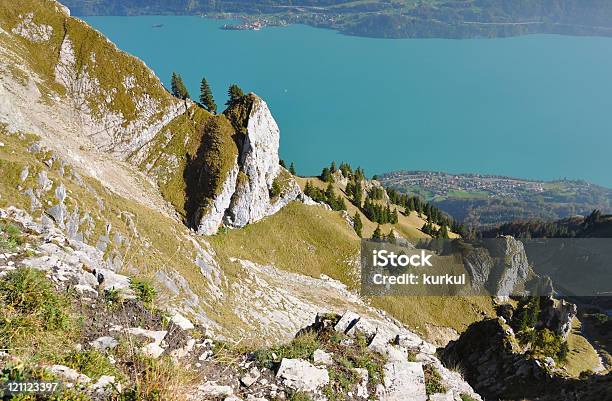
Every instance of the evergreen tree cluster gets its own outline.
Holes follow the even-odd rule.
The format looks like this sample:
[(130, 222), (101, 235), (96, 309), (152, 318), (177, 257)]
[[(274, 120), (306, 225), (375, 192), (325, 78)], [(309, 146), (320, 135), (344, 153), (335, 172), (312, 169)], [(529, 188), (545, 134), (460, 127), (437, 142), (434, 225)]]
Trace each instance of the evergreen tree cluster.
[(383, 234), (380, 225), (378, 225), (376, 229), (375, 229), (371, 238), (374, 241), (387, 241), (391, 243), (396, 243), (396, 238), (392, 228), (390, 231), (387, 235)]
[(382, 200), (384, 197), (385, 190), (381, 187), (373, 187), (368, 193), (369, 198), (373, 199), (374, 200)]
[(387, 188), (386, 191), (391, 203), (398, 205), (405, 209), (405, 214), (409, 215), (411, 211), (415, 211), (420, 215), (426, 215), (428, 218), (428, 222), (432, 223), (432, 229), (434, 224), (441, 226), (445, 226), (453, 232), (459, 233), (463, 236), (467, 236), (467, 230), (463, 225), (457, 222), (437, 207), (425, 201), (421, 198), (416, 196), (411, 196), (399, 192), (392, 188)]
[(369, 220), (381, 224), (388, 224), (386, 223), (395, 224), (398, 222), (398, 216), (397, 209), (392, 210), (389, 204), (384, 205), (373, 202), (371, 198), (367, 197), (364, 203), (362, 208), (363, 212)]
[(439, 238), (448, 239), (449, 237), (449, 233), (448, 228), (446, 225), (442, 225), (439, 229), (436, 229), (433, 224), (429, 221), (425, 223), (421, 229), (422, 232), (429, 235), (434, 238)]
[[(292, 175), (296, 175), (296, 170), (295, 165), (292, 161), (289, 167), (288, 170)], [(284, 160), (280, 159), (279, 162), (279, 163), (283, 168), (287, 169), (287, 168), (286, 164)]]
[(232, 106), (237, 101), (241, 99), (245, 95), (242, 89), (236, 84), (231, 84), (228, 90), (228, 99), (226, 103), (227, 106)]
[[(212, 90), (205, 76), (200, 83), (200, 89), (199, 104), (208, 111), (213, 114), (217, 114), (217, 105), (213, 96)], [(171, 91), (174, 97), (184, 100), (191, 98), (186, 86), (180, 74), (173, 72), (171, 79)], [(231, 106), (245, 95), (242, 89), (236, 84), (231, 84), (228, 90), (228, 100), (226, 103), (227, 106)]]
[(313, 185), (308, 180), (304, 189), (304, 194), (310, 197), (314, 200), (318, 202), (322, 202), (327, 204), (335, 211), (346, 210), (346, 205), (341, 195), (336, 196), (332, 183), (329, 183), (325, 191), (322, 190)]
[(609, 220), (611, 216), (604, 215), (598, 210), (594, 210), (588, 217), (573, 217), (555, 221), (531, 220), (511, 222), (503, 224), (498, 227), (479, 232), (480, 236), (487, 238), (494, 238), (503, 235), (510, 235), (516, 238), (562, 238), (587, 237), (596, 235), (599, 237), (609, 237), (612, 230)]
[(180, 74), (173, 72), (171, 80), (171, 90), (173, 95), (178, 98), (184, 100), (189, 99), (190, 97), (189, 93), (185, 84)]
[(338, 168), (336, 162), (332, 161), (329, 167), (324, 167), (319, 177), (322, 181), (327, 182), (334, 182), (333, 174), (340, 171), (344, 177), (348, 179), (349, 181), (358, 182), (365, 180), (365, 175), (363, 169), (358, 167), (354, 172), (350, 165), (346, 162), (342, 162)]

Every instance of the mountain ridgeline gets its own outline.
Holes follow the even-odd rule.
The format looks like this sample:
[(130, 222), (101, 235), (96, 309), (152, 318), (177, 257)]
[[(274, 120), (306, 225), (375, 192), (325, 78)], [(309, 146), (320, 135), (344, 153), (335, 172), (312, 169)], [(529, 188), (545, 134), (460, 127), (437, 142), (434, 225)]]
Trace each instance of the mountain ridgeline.
[(458, 1), (452, 0), (414, 1), (404, 0), (391, 2), (379, 0), (365, 1), (343, 0), (301, 0), (288, 2), (275, 0), (195, 0), (191, 1), (177, 0), (162, 1), (126, 0), (65, 0), (66, 4), (78, 15), (152, 15), (169, 14), (182, 15), (186, 14), (197, 15), (203, 14), (218, 15), (236, 14), (268, 24), (305, 23), (310, 25), (336, 29), (346, 34), (384, 38), (425, 37), (465, 38), (472, 37), (499, 37), (538, 33), (549, 33), (575, 35), (612, 35), (612, 6), (607, 1), (553, 0), (476, 0)]

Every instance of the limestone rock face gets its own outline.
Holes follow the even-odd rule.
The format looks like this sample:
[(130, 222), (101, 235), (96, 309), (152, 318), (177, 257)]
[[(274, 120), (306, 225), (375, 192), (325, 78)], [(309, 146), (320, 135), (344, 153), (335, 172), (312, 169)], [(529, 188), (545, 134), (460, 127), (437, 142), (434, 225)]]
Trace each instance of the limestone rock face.
[(492, 239), (483, 241), (484, 247), (475, 248), (464, 256), (464, 265), (470, 275), (473, 290), (485, 289), (493, 296), (506, 297), (522, 289), (520, 285), (524, 284), (530, 270), (529, 264), (523, 243), (510, 236)]
[(223, 220), (225, 214), (229, 207), (236, 189), (238, 175), (239, 169), (237, 163), (229, 173), (227, 178), (222, 187), (220, 194), (213, 199), (212, 204), (208, 211), (201, 217), (198, 229), (198, 234), (211, 235), (216, 233)]
[[(293, 200), (306, 200), (298, 185), (289, 173), (279, 165), (278, 148), (279, 150), (280, 132), (278, 126), (265, 102), (254, 94), (248, 94), (240, 106), (246, 109), (244, 126), (238, 134), (239, 155), (223, 186), (223, 190), (211, 200), (211, 206), (202, 217), (198, 226), (198, 233), (208, 235), (216, 233), (222, 223), (230, 227), (238, 228), (257, 221), (276, 212)], [(272, 194), (274, 184), (278, 186), (280, 193)]]
[(265, 102), (258, 98), (253, 98), (251, 109), (248, 120), (247, 131), (240, 151), (239, 162), (241, 166), (241, 173), (247, 178), (240, 181), (235, 194), (226, 220), (230, 225), (241, 226), (260, 219), (265, 216), (270, 203), (270, 189), (280, 170), (278, 152), (280, 136), (280, 131)]

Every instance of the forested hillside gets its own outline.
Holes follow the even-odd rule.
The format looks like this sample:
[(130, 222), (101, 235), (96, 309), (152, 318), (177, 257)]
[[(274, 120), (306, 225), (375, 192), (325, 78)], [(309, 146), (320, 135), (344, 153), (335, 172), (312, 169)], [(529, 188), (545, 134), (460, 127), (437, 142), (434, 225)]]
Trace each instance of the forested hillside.
[(585, 1), (575, 0), (518, 0), (514, 1), (496, 0), (428, 0), (424, 1), (406, 0), (393, 1), (375, 0), (356, 1), (344, 0), (301, 0), (291, 1), (269, 0), (152, 0), (64, 0), (76, 15), (203, 14), (217, 15), (227, 13), (234, 13), (248, 18), (261, 20), (264, 24), (305, 23), (310, 25), (332, 28), (351, 35), (391, 38), (410, 37), (450, 37), (454, 38), (511, 36), (535, 33), (555, 33), (573, 35), (601, 35), (608, 36), (612, 34), (612, 3), (602, 0)]

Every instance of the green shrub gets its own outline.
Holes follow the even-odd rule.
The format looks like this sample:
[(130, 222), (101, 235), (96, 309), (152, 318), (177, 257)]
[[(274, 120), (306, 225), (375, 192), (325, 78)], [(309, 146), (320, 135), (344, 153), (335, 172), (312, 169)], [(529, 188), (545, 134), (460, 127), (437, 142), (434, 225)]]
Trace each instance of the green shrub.
[(74, 351), (62, 358), (59, 362), (64, 365), (76, 370), (88, 376), (94, 380), (98, 380), (101, 376), (105, 375), (118, 376), (119, 374), (117, 369), (101, 351), (91, 349), (93, 350), (78, 351)]
[(255, 351), (255, 358), (259, 365), (270, 368), (276, 363), (280, 362), (283, 358), (296, 359), (303, 359), (312, 360), (312, 356), (315, 350), (320, 349), (320, 343), (317, 337), (316, 333), (309, 331), (299, 335), (288, 344), (259, 350)]
[(107, 303), (115, 305), (121, 304), (122, 300), (121, 294), (119, 290), (114, 288), (108, 288), (110, 289), (105, 289), (104, 294), (104, 299)]
[(534, 328), (539, 319), (540, 311), (540, 297), (526, 297), (520, 300), (513, 318), (512, 325), (513, 329), (517, 332), (527, 331)]
[(141, 301), (146, 304), (151, 304), (154, 300), (156, 296), (156, 290), (150, 282), (142, 279), (133, 278), (131, 281), (130, 286), (135, 293), (137, 297)]
[(6, 223), (2, 223), (0, 226), (0, 250), (12, 252), (20, 245), (23, 243), (22, 234), (20, 229), (16, 226), (12, 224)]
[(288, 400), (291, 401), (312, 401), (312, 398), (306, 393), (304, 392), (299, 391), (289, 394)]
[(276, 198), (281, 195), (282, 189), (280, 183), (279, 183), (277, 178), (276, 177), (273, 181), (272, 186), (270, 190), (270, 197), (274, 199), (275, 198)]
[(462, 401), (476, 401), (476, 399), (471, 396), (467, 394), (461, 394), (460, 397)]
[(0, 348), (5, 348), (19, 350), (20, 353), (30, 353), (30, 357), (39, 351), (46, 353), (60, 352), (64, 350), (63, 344), (69, 336), (75, 334), (75, 330), (69, 330), (75, 325), (68, 312), (68, 300), (56, 292), (52, 284), (45, 276), (43, 272), (30, 268), (20, 268), (10, 272), (4, 277), (0, 279)]
[(548, 329), (536, 330), (534, 341), (532, 345), (532, 351), (535, 356), (550, 357), (558, 362), (566, 359), (569, 352), (569, 348), (567, 344), (560, 335), (557, 335)]
[(424, 365), (423, 367), (425, 379), (426, 392), (428, 396), (429, 395), (437, 393), (445, 393), (448, 389), (443, 385), (441, 376), (437, 370), (433, 365)]

